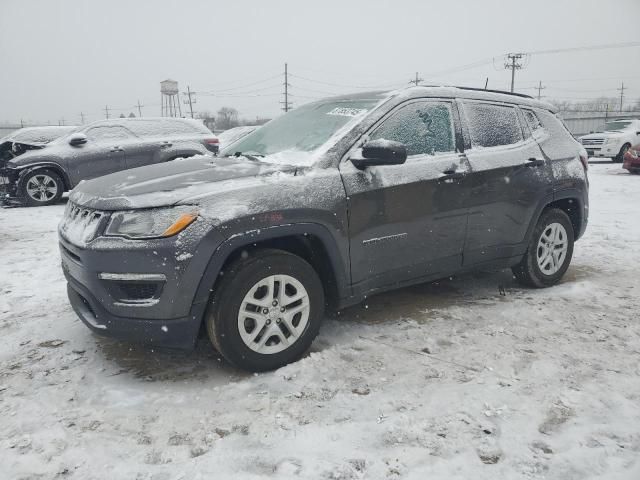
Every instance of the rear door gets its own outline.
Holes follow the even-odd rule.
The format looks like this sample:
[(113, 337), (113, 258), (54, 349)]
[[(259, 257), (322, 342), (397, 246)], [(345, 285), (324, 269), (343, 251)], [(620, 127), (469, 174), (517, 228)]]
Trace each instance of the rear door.
[(350, 248), (353, 286), (362, 291), (423, 277), (434, 277), (460, 269), (466, 224), (467, 210), (465, 206), (465, 175), (469, 168), (466, 159), (460, 152), (461, 135), (456, 122), (457, 111), (452, 101), (431, 99), (408, 102), (397, 107), (370, 130), (369, 139), (383, 139), (397, 141), (407, 145), (408, 157), (405, 164), (374, 167), (359, 170), (348, 160), (342, 162), (340, 167), (348, 199)]
[(71, 177), (76, 185), (79, 180), (94, 178), (125, 169), (127, 169), (123, 144), (135, 137), (121, 126), (102, 125), (90, 128), (84, 133), (87, 137), (87, 143), (79, 147), (74, 147), (68, 163)]
[(526, 233), (542, 197), (553, 195), (553, 177), (550, 164), (545, 158), (537, 142), (526, 128), (517, 107), (509, 104), (464, 100), (462, 104), (466, 149), (472, 172), (470, 176), (469, 218), (464, 253), (464, 266), (479, 264), (502, 258), (506, 259), (521, 254), (526, 248)]

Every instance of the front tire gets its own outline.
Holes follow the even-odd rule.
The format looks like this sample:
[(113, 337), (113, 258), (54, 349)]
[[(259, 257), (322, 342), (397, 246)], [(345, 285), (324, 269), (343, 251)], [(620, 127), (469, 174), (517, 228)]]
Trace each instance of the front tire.
[(632, 146), (628, 143), (625, 143), (621, 148), (617, 156), (612, 159), (614, 163), (622, 163), (624, 159), (624, 156), (630, 148)]
[(519, 264), (512, 268), (513, 273), (518, 281), (528, 286), (539, 288), (549, 287), (558, 283), (568, 268), (572, 257), (574, 245), (574, 232), (572, 224), (568, 216), (562, 209), (550, 209), (543, 212), (534, 230), (531, 241), (525, 254)]
[(20, 199), (29, 206), (44, 206), (56, 203), (60, 200), (64, 191), (64, 186), (61, 176), (54, 171), (46, 169), (38, 169), (28, 173), (21, 179), (18, 191)]
[(216, 287), (206, 317), (206, 326), (209, 337), (216, 349), (231, 363), (241, 368), (252, 371), (263, 371), (275, 369), (297, 360), (306, 352), (317, 335), (324, 315), (324, 291), (319, 277), (311, 265), (301, 258), (288, 252), (272, 249), (257, 250), (234, 262), (225, 270)]

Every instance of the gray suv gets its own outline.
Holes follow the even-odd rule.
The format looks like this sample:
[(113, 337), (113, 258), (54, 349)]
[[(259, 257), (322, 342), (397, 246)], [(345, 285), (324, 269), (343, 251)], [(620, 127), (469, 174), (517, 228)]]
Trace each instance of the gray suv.
[(30, 150), (15, 158), (0, 160), (0, 186), (8, 198), (31, 206), (48, 205), (59, 201), (63, 193), (75, 187), (79, 182), (122, 170), (158, 163), (199, 154), (218, 152), (218, 140), (206, 126), (196, 120), (177, 118), (119, 118), (119, 119), (99, 121), (76, 129), (36, 150)]
[(243, 138), (215, 158), (200, 157), (118, 173), (80, 184), (71, 194), (66, 213), (59, 226), (60, 251), (71, 304), (82, 321), (96, 333), (168, 347), (192, 348), (202, 328), (218, 351), (233, 364), (254, 371), (277, 368), (302, 356), (317, 334), (326, 308), (337, 309), (363, 301), (365, 296), (478, 268), (511, 268), (519, 281), (534, 288), (556, 285), (570, 265), (575, 241), (585, 232), (588, 215), (587, 154), (556, 117), (551, 106), (525, 96), (453, 87), (415, 87), (400, 91), (366, 93), (327, 99), (297, 108)]

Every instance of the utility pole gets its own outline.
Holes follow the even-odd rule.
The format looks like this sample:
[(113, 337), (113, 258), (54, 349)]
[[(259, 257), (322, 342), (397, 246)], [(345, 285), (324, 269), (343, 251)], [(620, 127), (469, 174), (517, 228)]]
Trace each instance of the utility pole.
[(106, 105), (104, 109), (106, 117), (106, 119), (107, 119), (111, 118), (109, 116), (109, 110), (110, 110), (108, 106)]
[(539, 85), (535, 88), (538, 90), (538, 95), (537, 97), (539, 101), (541, 98), (541, 90), (547, 89), (545, 88), (547, 87), (543, 87), (541, 81), (539, 81)]
[(84, 124), (85, 122), (85, 116), (83, 112), (80, 112), (81, 122), (81, 124)]
[(289, 64), (285, 63), (284, 78), (284, 102), (281, 102), (283, 105), (282, 109), (286, 112), (285, 113), (289, 111), (292, 107), (292, 106), (288, 99), (289, 95), (288, 92), (288, 88), (290, 85), (288, 82), (288, 65)]
[(487, 90), (488, 86), (488, 82), (489, 78), (487, 76), (486, 79), (484, 89)]
[(419, 72), (416, 72), (415, 77), (416, 78), (409, 81), (410, 84), (415, 84), (413, 85), (418, 86), (419, 83), (425, 79), (419, 78)]
[(188, 103), (189, 104), (191, 117), (193, 120), (194, 116), (193, 111), (192, 104), (197, 102), (196, 101), (194, 97), (192, 101), (192, 94), (195, 98), (195, 92), (191, 91), (189, 86), (187, 86), (187, 92), (183, 92), (183, 95), (187, 95), (188, 99), (189, 100), (185, 100), (184, 104)]
[(60, 121), (59, 119), (59, 125), (64, 126), (65, 126), (65, 120), (63, 117)]
[(139, 113), (139, 117), (142, 117), (142, 113), (141, 109), (143, 105), (141, 105), (139, 99), (137, 102), (137, 108)]
[(21, 128), (24, 128), (24, 122), (22, 118), (21, 118), (20, 122), (21, 126)]
[(625, 89), (624, 82), (622, 82), (621, 88), (620, 88), (616, 90), (620, 91), (620, 104), (619, 111), (622, 112), (623, 105), (624, 91)]
[(516, 62), (525, 56), (525, 54), (521, 53), (511, 53), (507, 54), (507, 60), (508, 60), (505, 64), (505, 69), (512, 69), (511, 76), (511, 91), (513, 94), (514, 90), (515, 70), (522, 68), (522, 64)]

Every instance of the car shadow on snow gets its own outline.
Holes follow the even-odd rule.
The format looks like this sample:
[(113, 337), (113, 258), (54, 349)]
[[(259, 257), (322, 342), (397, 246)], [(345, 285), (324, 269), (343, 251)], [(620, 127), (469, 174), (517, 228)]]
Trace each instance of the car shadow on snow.
[(94, 335), (96, 343), (96, 354), (102, 356), (102, 361), (110, 366), (111, 375), (125, 375), (132, 378), (150, 382), (200, 381), (209, 383), (224, 379), (224, 382), (243, 379), (252, 375), (234, 367), (227, 362), (214, 350), (207, 338), (199, 338), (195, 350), (187, 351), (161, 348), (125, 342), (105, 337)]
[[(416, 285), (373, 296), (360, 304), (328, 315), (334, 322), (325, 322), (319, 339), (315, 341), (307, 355), (332, 347), (330, 343), (321, 338), (325, 335), (332, 337), (330, 329), (336, 329), (340, 323), (354, 323), (370, 325), (382, 325), (410, 319), (419, 323), (427, 322), (435, 316), (456, 321), (450, 314), (453, 308), (490, 306), (505, 302), (515, 302), (536, 295), (548, 295), (549, 289), (531, 289), (516, 283), (510, 269), (498, 271), (481, 271), (447, 278), (434, 282)], [(205, 335), (201, 335), (193, 351), (180, 351), (133, 344), (103, 337), (95, 336), (98, 355), (102, 356), (102, 362), (107, 364), (112, 375), (123, 375), (143, 381), (159, 382), (195, 381), (209, 384), (224, 383), (251, 378), (252, 374), (233, 367), (216, 352)], [(561, 283), (570, 283), (583, 280), (597, 273), (593, 268), (587, 266), (571, 265)]]

